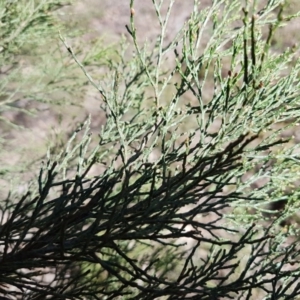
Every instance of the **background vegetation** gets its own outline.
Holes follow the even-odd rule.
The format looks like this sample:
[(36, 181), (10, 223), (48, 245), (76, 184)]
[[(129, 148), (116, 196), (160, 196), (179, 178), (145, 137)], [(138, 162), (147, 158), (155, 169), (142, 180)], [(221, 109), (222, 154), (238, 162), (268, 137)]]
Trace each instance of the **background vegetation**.
[[(282, 40), (283, 32), (291, 33), (293, 22), (298, 16), (293, 2), (271, 1), (210, 1), (207, 6), (196, 2), (186, 10), (188, 17), (181, 28), (173, 28), (178, 16), (176, 12), (184, 4), (174, 1), (149, 1), (144, 9), (132, 0), (126, 7), (127, 17), (125, 35), (119, 44), (108, 48), (102, 46), (116, 39), (108, 34), (102, 41), (88, 29), (98, 17), (95, 10), (91, 20), (64, 1), (12, 1), (0, 4), (1, 20), (1, 161), (2, 189), (0, 239), (1, 244), (0, 293), (7, 299), (204, 299), (296, 299), (299, 294), (298, 195), (298, 145), (297, 128), (299, 121), (299, 51), (294, 42)], [(153, 13), (153, 39), (146, 40), (140, 20), (144, 20)], [(111, 18), (113, 5), (102, 2), (100, 10), (102, 23)], [(79, 24), (73, 21), (77, 15)]]

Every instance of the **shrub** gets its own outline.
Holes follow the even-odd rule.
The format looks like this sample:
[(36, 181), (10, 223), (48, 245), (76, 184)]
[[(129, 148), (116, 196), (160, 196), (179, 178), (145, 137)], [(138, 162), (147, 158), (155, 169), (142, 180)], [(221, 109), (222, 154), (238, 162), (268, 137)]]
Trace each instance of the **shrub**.
[[(166, 41), (166, 29), (174, 0), (170, 1), (166, 16), (161, 15), (161, 5), (153, 1), (161, 31), (154, 46), (139, 44), (134, 20), (140, 16), (131, 0), (130, 24), (127, 28), (133, 43), (123, 47), (120, 55), (109, 62), (106, 80), (99, 84), (95, 82), (67, 42), (62, 38), (67, 50), (99, 93), (107, 119), (94, 139), (89, 128), (89, 119), (76, 130), (60, 155), (48, 155), (36, 181), (19, 200), (11, 193), (1, 204), (2, 218), (0, 232), (2, 250), (0, 268), (1, 293), (7, 297), (31, 299), (271, 299), (295, 299), (300, 294), (298, 233), (297, 223), (281, 228), (281, 223), (297, 211), (299, 189), (296, 182), (298, 171), (298, 146), (292, 138), (282, 139), (282, 133), (288, 128), (294, 128), (299, 123), (299, 65), (296, 48), (287, 49), (283, 54), (272, 51), (271, 44), (274, 31), (298, 14), (285, 16), (283, 1), (270, 1), (258, 11), (258, 7), (239, 1), (213, 1), (212, 6), (203, 10), (196, 1), (190, 17), (182, 29), (170, 42)], [(279, 201), (285, 201), (281, 211), (274, 212), (269, 205)], [(167, 69), (166, 59), (174, 59), (174, 68)], [(209, 32), (211, 38), (202, 46), (204, 32)], [(134, 56), (126, 60), (132, 45), (135, 49)]]
[[(83, 49), (82, 42), (84, 32), (81, 25), (76, 25), (74, 21), (66, 22), (66, 15), (71, 14), (72, 10), (69, 2), (64, 0), (25, 0), (15, 1), (0, 1), (0, 64), (1, 68), (0, 99), (0, 150), (1, 198), (5, 195), (8, 183), (12, 181), (14, 185), (20, 186), (31, 174), (39, 168), (40, 161), (49, 146), (52, 152), (59, 152), (67, 140), (66, 136), (71, 132), (65, 128), (72, 122), (85, 119), (88, 114), (78, 116), (80, 111), (78, 107), (82, 105), (82, 100), (87, 80), (77, 67), (72, 58), (65, 54), (64, 47), (59, 39), (59, 32), (64, 33), (69, 40), (73, 42), (75, 50), (81, 53), (80, 57), (87, 68), (92, 71), (94, 67), (98, 67), (104, 60), (109, 48), (100, 46), (99, 41), (93, 41), (85, 39), (86, 45), (90, 45), (88, 50)], [(64, 134), (60, 133), (60, 126), (64, 128)], [(72, 123), (71, 135), (75, 127)], [(77, 42), (80, 36), (80, 44)], [(97, 63), (94, 61), (97, 56)], [(93, 46), (91, 42), (95, 42)]]

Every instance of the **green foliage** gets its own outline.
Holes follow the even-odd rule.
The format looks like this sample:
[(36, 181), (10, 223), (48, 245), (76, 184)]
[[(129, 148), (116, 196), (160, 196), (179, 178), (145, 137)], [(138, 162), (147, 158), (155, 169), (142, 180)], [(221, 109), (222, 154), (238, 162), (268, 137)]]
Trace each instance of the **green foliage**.
[[(75, 45), (75, 49), (83, 61), (86, 67), (92, 69), (100, 65), (111, 50), (100, 45), (102, 40), (85, 43), (91, 46), (87, 53), (78, 42), (79, 36), (81, 45), (83, 33), (79, 29), (73, 30), (71, 25), (62, 21), (66, 9), (70, 7), (70, 2), (62, 0), (44, 0), (40, 1), (32, 0), (20, 1), (0, 1), (0, 120), (0, 151), (1, 155), (0, 166), (2, 196), (7, 190), (11, 180), (13, 185), (20, 185), (20, 175), (24, 174), (22, 180), (28, 179), (28, 175), (35, 171), (48, 146), (54, 151), (59, 152), (68, 139), (57, 134), (51, 136), (51, 125), (55, 127), (53, 131), (57, 132), (62, 122), (65, 128), (72, 120), (72, 116), (75, 106), (82, 106), (82, 101), (87, 80), (77, 67), (72, 58), (67, 56), (64, 48), (59, 39), (59, 32), (67, 32), (67, 36)], [(55, 119), (54, 125), (46, 122), (51, 119)], [(80, 115), (79, 119), (86, 118), (87, 113)], [(64, 136), (71, 134), (65, 129)], [(74, 124), (69, 129), (72, 133), (74, 129)], [(34, 164), (38, 159), (38, 165)], [(45, 126), (39, 129), (40, 125)]]
[[(70, 44), (61, 36), (67, 51), (84, 73), (101, 97), (105, 120), (96, 137), (91, 132), (89, 119), (74, 132), (64, 150), (55, 155), (48, 152), (47, 161), (42, 167), (37, 180), (19, 200), (12, 192), (1, 204), (0, 245), (3, 249), (0, 265), (0, 292), (17, 298), (82, 299), (295, 299), (300, 295), (298, 225), (290, 223), (286, 228), (280, 226), (298, 210), (298, 145), (292, 138), (282, 138), (283, 132), (299, 124), (299, 64), (296, 48), (287, 49), (282, 53), (272, 51), (271, 44), (275, 30), (299, 15), (286, 15), (282, 1), (269, 1), (262, 9), (247, 1), (245, 5), (240, 1), (212, 1), (211, 7), (204, 9), (196, 1), (190, 18), (171, 41), (166, 40), (168, 22), (174, 2), (170, 0), (166, 15), (161, 14), (161, 3), (153, 1), (161, 29), (154, 46), (140, 44), (134, 19), (140, 16), (131, 0), (131, 18), (127, 28), (133, 44), (122, 42), (120, 51), (106, 65), (106, 77), (98, 83)], [(281, 200), (284, 204), (279, 211), (274, 211), (271, 206)], [(209, 32), (210, 38), (204, 43), (204, 32)], [(134, 56), (126, 60), (133, 46)], [(175, 62), (172, 68), (166, 62), (171, 59)]]

